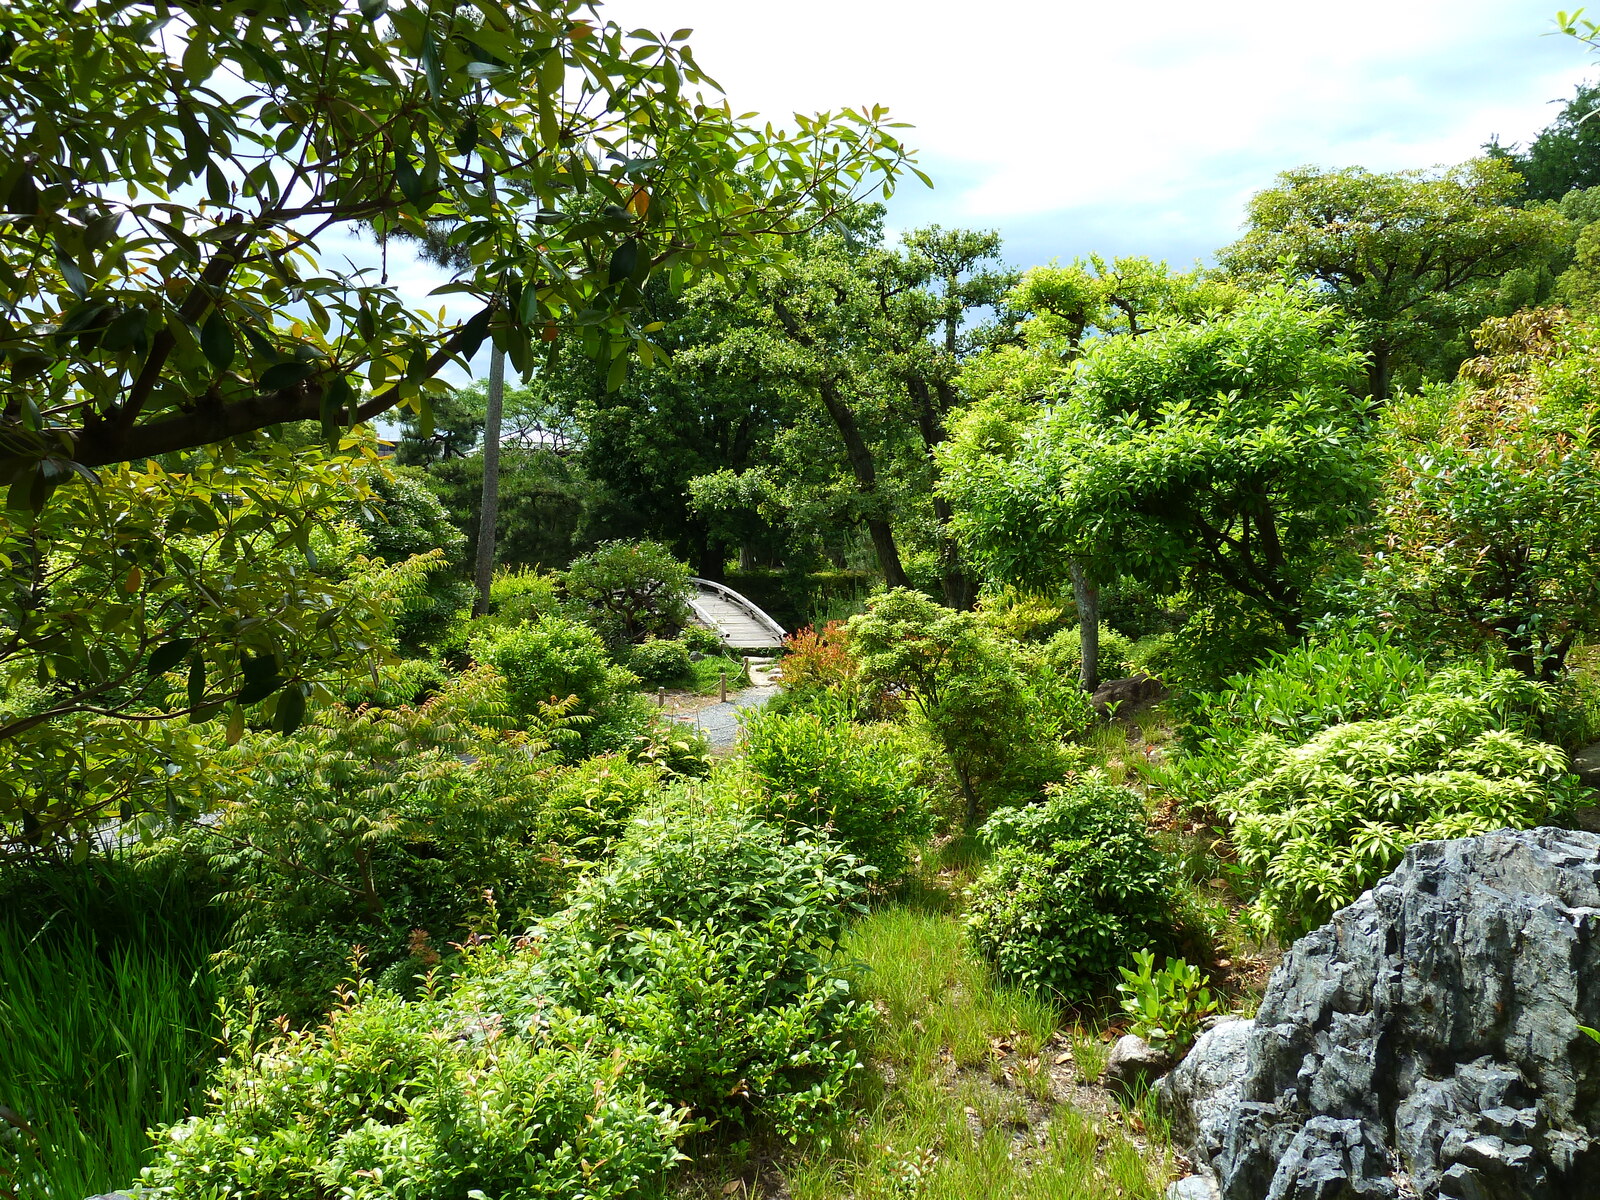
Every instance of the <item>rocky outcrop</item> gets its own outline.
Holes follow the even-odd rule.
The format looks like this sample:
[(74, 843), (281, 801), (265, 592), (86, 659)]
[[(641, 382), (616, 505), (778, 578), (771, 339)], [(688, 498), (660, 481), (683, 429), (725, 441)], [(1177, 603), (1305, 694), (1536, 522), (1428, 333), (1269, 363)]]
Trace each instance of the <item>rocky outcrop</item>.
[(1158, 702), (1167, 696), (1167, 689), (1159, 680), (1144, 674), (1137, 674), (1130, 677), (1105, 681), (1096, 688), (1091, 697), (1091, 705), (1101, 717), (1116, 715), (1124, 717)]
[(1106, 1086), (1130, 1094), (1152, 1083), (1172, 1068), (1172, 1058), (1164, 1051), (1153, 1047), (1143, 1039), (1133, 1034), (1125, 1034), (1117, 1040), (1109, 1054), (1103, 1075)]
[(1227, 1200), (1398, 1200), (1416, 1196), (1454, 1200), (1574, 1200), (1600, 1195), (1600, 1046), (1579, 1028), (1600, 1026), (1600, 836), (1542, 828), (1418, 845), (1391, 876), (1292, 948), (1274, 975), (1255, 1021), (1211, 1030), (1162, 1086), (1162, 1097), (1179, 1135)]

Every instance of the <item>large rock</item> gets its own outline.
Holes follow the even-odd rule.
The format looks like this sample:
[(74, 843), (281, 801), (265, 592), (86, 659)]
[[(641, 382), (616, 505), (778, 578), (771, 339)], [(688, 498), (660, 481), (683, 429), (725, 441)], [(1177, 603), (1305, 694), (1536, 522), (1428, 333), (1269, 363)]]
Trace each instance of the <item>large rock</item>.
[(1447, 1200), (1578, 1200), (1600, 1194), (1600, 1046), (1578, 1028), (1600, 1026), (1600, 836), (1542, 828), (1418, 845), (1391, 876), (1292, 948), (1275, 973), (1254, 1023), (1220, 1027), (1207, 1034), (1161, 1089), (1178, 1134), (1227, 1200), (1393, 1200), (1419, 1195)]
[(1168, 690), (1160, 681), (1150, 676), (1141, 673), (1130, 677), (1101, 682), (1091, 696), (1091, 705), (1101, 717), (1115, 715), (1126, 717), (1165, 698)]
[(1125, 1034), (1117, 1040), (1109, 1054), (1103, 1075), (1107, 1087), (1131, 1093), (1140, 1087), (1152, 1084), (1173, 1067), (1171, 1057), (1134, 1034)]

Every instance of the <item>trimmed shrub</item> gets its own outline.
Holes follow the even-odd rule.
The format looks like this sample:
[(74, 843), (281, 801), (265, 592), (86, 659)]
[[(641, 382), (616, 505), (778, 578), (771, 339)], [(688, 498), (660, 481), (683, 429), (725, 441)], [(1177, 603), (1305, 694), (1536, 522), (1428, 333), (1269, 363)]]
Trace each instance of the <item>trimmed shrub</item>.
[(690, 650), (684, 641), (660, 638), (651, 636), (631, 648), (627, 656), (628, 666), (644, 684), (652, 686), (670, 686), (684, 682), (691, 674)]
[(824, 830), (852, 853), (873, 866), (886, 881), (900, 877), (908, 865), (907, 845), (931, 833), (931, 817), (923, 793), (911, 783), (915, 765), (886, 734), (844, 722), (830, 721), (817, 712), (782, 714), (757, 711), (745, 719), (743, 744), (746, 768), (758, 789), (760, 811), (785, 823)]
[(505, 629), (485, 629), (471, 643), (473, 658), (493, 666), (505, 679), (511, 709), (522, 722), (538, 721), (551, 704), (576, 696), (577, 704), (568, 714), (574, 725), (560, 738), (557, 748), (570, 759), (625, 748), (648, 727), (649, 707), (634, 691), (639, 679), (631, 672), (612, 663), (598, 635), (586, 625), (565, 618), (554, 617)]
[(670, 639), (691, 622), (692, 614), (686, 598), (691, 570), (663, 546), (651, 541), (613, 541), (574, 561), (562, 575), (569, 613), (591, 624), (614, 652), (651, 636)]
[(1004, 978), (1051, 993), (1069, 1004), (1097, 999), (1108, 992), (1120, 966), (1137, 951), (1159, 946), (1170, 939), (1173, 890), (1172, 866), (1151, 841), (1138, 795), (1100, 779), (1087, 778), (1053, 787), (1044, 803), (997, 812), (980, 830), (980, 836), (996, 853), (973, 889), (968, 922), (977, 947)]
[(634, 815), (658, 794), (667, 773), (664, 767), (651, 760), (635, 762), (614, 754), (591, 758), (556, 771), (548, 780), (538, 827), (540, 839), (572, 860), (592, 864), (608, 855)]

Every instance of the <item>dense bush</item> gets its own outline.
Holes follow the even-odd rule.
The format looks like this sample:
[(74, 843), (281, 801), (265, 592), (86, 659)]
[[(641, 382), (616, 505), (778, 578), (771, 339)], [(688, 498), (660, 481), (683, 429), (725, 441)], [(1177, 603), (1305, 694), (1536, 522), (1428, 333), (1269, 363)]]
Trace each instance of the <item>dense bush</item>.
[[(1079, 677), (1081, 661), (1081, 634), (1075, 626), (1055, 632), (1039, 649), (1037, 661), (1041, 667), (1060, 677), (1076, 681)], [(1134, 645), (1132, 640), (1102, 622), (1099, 631), (1099, 651), (1100, 673), (1103, 678), (1114, 678), (1126, 675), (1133, 669), (1131, 661)]]
[(676, 1161), (685, 1118), (650, 1095), (604, 1044), (595, 1044), (596, 1021), (557, 1010), (496, 1013), (476, 1009), (469, 993), (406, 1002), (391, 994), (364, 989), (315, 1032), (288, 1033), (263, 1042), (240, 1041), (216, 1083), (205, 1111), (159, 1135), (157, 1162), (142, 1179), (151, 1196), (229, 1200), (304, 1200), (306, 1196), (417, 1197), (517, 1196), (550, 1200), (634, 1200), (663, 1194), (662, 1176)]
[(670, 686), (682, 683), (689, 677), (691, 668), (689, 647), (684, 641), (651, 636), (631, 648), (627, 657), (628, 666), (644, 684), (655, 686)]
[(1065, 694), (1047, 707), (1025, 678), (1019, 647), (993, 634), (975, 614), (953, 611), (907, 589), (895, 589), (871, 599), (867, 612), (849, 620), (850, 646), (860, 662), (863, 681), (870, 686), (898, 691), (940, 746), (962, 796), (967, 824), (975, 824), (983, 810), (999, 802), (1032, 796), (1063, 772), (1059, 740), (1071, 718)]
[(538, 619), (555, 613), (559, 606), (559, 580), (554, 575), (527, 568), (504, 568), (495, 572), (491, 580), (489, 612), (503, 623), (511, 624)]
[(523, 721), (536, 721), (546, 706), (574, 695), (578, 700), (570, 714), (576, 721), (557, 747), (570, 758), (627, 747), (648, 725), (648, 709), (634, 691), (638, 677), (613, 663), (598, 635), (586, 625), (562, 617), (550, 617), (537, 622), (480, 632), (471, 644), (474, 659), (493, 666), (504, 677), (512, 711)]
[(585, 760), (552, 773), (546, 784), (538, 826), (541, 841), (571, 861), (594, 862), (608, 854), (622, 835), (632, 817), (657, 795), (667, 774), (666, 768), (650, 758), (636, 763), (614, 753)]
[(1184, 740), (1192, 748), (1202, 741), (1232, 747), (1251, 735), (1268, 732), (1300, 741), (1332, 725), (1392, 715), (1427, 682), (1424, 662), (1386, 636), (1364, 631), (1339, 631), (1272, 656), (1257, 670), (1228, 678), (1220, 689), (1194, 694), (1187, 704), (1189, 719)]
[(1528, 828), (1556, 818), (1574, 801), (1577, 789), (1563, 752), (1528, 735), (1545, 697), (1544, 689), (1513, 672), (1461, 666), (1436, 673), (1389, 717), (1336, 725), (1308, 739), (1263, 733), (1240, 746), (1234, 786), (1212, 801), (1230, 823), (1240, 862), (1260, 889), (1246, 919), (1258, 929), (1292, 937), (1320, 924), (1394, 868), (1408, 848), (1419, 841), (1472, 836), (1504, 828)]
[(877, 869), (885, 880), (902, 875), (908, 863), (907, 845), (931, 833), (931, 820), (924, 794), (911, 783), (914, 765), (887, 734), (828, 718), (814, 711), (782, 714), (757, 711), (745, 721), (743, 745), (748, 772), (758, 787), (761, 811), (784, 822), (825, 830), (844, 847)]
[(1068, 1002), (1088, 1001), (1107, 993), (1120, 965), (1129, 961), (1135, 951), (1159, 945), (1169, 938), (1173, 889), (1172, 866), (1156, 848), (1147, 831), (1139, 796), (1099, 779), (1089, 778), (1056, 786), (1044, 803), (999, 811), (982, 828), (979, 835), (996, 853), (973, 889), (968, 922), (978, 948), (1006, 978), (1053, 993)]
[(614, 541), (603, 544), (593, 552), (574, 561), (563, 574), (562, 581), (572, 615), (590, 623), (614, 652), (648, 637), (671, 638), (690, 623), (692, 615), (687, 603), (689, 568), (658, 543)]
[(350, 506), (349, 517), (367, 538), (374, 557), (394, 564), (435, 549), (444, 551), (423, 587), (407, 596), (395, 620), (396, 636), (402, 649), (412, 653), (435, 644), (445, 635), (458, 609), (471, 605), (472, 589), (463, 572), (465, 538), (451, 523), (449, 515), (433, 492), (410, 472), (367, 471), (365, 481), (374, 493), (370, 500)]
[(222, 961), (234, 988), (255, 987), (266, 1009), (301, 1019), (325, 1010), (356, 943), (366, 946), (372, 968), (401, 988), (446, 945), (481, 927), (517, 926), (546, 911), (560, 880), (538, 836), (543, 777), (554, 765), (537, 741), (518, 734), (499, 736), (484, 724), (500, 719), (504, 702), (492, 672), (482, 668), (455, 681), (421, 709), (325, 710), (292, 738), (251, 735), (226, 757), (234, 781), (215, 827), (199, 829), (165, 849), (173, 856), (205, 851), (227, 888), (222, 898), (233, 922)]

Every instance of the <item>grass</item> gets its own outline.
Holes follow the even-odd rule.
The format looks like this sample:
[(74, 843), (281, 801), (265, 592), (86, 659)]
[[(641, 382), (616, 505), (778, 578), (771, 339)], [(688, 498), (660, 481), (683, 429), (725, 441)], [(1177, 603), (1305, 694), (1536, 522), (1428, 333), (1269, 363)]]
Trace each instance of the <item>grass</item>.
[[(0, 1103), (7, 1111), (0, 1126), (0, 1198), (77, 1200), (134, 1183), (152, 1148), (146, 1128), (181, 1120), (196, 1097), (217, 1054), (216, 990), (207, 963), (214, 939), (208, 914), (189, 909), (199, 904), (144, 872), (92, 863), (84, 868), (49, 868), (35, 880), (29, 902), (9, 907), (0, 925)], [(55, 906), (40, 902), (52, 895), (61, 902)], [(65, 885), (75, 882), (81, 890), (69, 894)]]
[(698, 695), (715, 695), (719, 691), (722, 673), (726, 671), (727, 685), (730, 693), (749, 686), (751, 682), (745, 661), (730, 659), (721, 655), (708, 655), (690, 664), (691, 679), (686, 686)]

